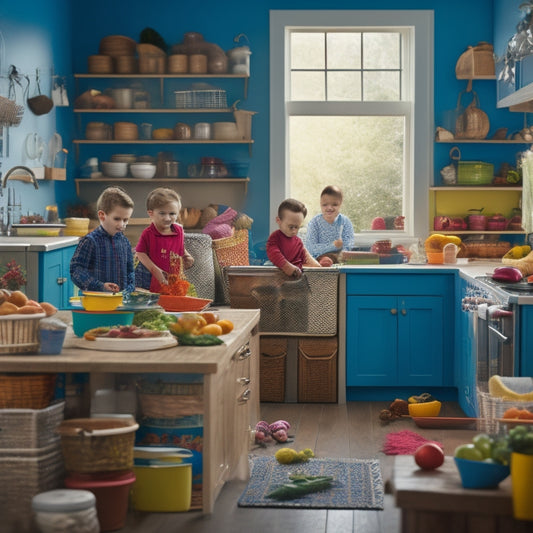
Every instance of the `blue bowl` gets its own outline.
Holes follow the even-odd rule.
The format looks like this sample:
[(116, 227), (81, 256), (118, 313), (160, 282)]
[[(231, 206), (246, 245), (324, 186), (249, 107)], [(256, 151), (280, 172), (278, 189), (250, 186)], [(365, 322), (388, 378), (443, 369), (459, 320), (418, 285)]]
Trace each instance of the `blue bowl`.
[(464, 488), (475, 489), (488, 489), (497, 488), (500, 482), (507, 478), (510, 474), (510, 467), (497, 463), (493, 463), (456, 458), (454, 459), (460, 475), (462, 484)]
[(72, 309), (73, 329), (76, 336), (83, 337), (84, 333), (91, 329), (99, 327), (107, 327), (123, 325), (131, 325), (133, 321), (134, 311), (89, 311)]

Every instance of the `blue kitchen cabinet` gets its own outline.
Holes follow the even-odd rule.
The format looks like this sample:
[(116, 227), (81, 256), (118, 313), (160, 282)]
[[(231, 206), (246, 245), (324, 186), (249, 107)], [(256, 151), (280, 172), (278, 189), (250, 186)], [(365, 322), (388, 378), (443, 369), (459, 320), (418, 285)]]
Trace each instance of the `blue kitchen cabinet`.
[(363, 387), (368, 391), (377, 387), (401, 389), (405, 387), (421, 392), (435, 388), (452, 387), (454, 379), (454, 323), (453, 319), (454, 301), (454, 274), (430, 275), (413, 273), (405, 274), (347, 273), (346, 286), (346, 381), (348, 399), (365, 399)]
[(50, 303), (59, 308), (65, 308), (69, 306), (69, 298), (74, 294), (74, 286), (71, 280), (69, 271), (71, 259), (76, 249), (76, 245), (63, 248), (39, 253), (39, 286), (38, 297), (39, 301), (45, 301)]
[(520, 345), (519, 354), (520, 354), (518, 375), (525, 377), (533, 377), (533, 338), (531, 334), (533, 330), (533, 305), (520, 305), (520, 323), (519, 327), (520, 335)]

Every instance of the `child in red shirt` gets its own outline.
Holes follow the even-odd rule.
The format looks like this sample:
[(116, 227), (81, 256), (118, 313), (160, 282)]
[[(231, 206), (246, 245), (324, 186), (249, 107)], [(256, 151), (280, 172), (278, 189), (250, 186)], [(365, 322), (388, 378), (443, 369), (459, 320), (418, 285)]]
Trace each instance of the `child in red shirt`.
[(302, 225), (307, 212), (305, 205), (300, 201), (293, 199), (286, 199), (278, 206), (278, 215), (275, 219), (280, 229), (273, 232), (268, 239), (266, 247), (267, 256), (271, 262), (289, 276), (300, 278), (302, 274), (302, 267), (318, 267), (322, 266), (309, 253), (298, 235), (298, 231)]
[(171, 253), (181, 256), (184, 268), (188, 269), (193, 265), (194, 259), (184, 248), (184, 234), (183, 227), (177, 223), (181, 207), (180, 197), (176, 191), (168, 188), (157, 188), (148, 194), (146, 203), (147, 211), (151, 221), (151, 225), (143, 231), (136, 247), (136, 253), (139, 260), (152, 275), (150, 286), (150, 292), (160, 292), (161, 284), (168, 284), (168, 275), (171, 265)]

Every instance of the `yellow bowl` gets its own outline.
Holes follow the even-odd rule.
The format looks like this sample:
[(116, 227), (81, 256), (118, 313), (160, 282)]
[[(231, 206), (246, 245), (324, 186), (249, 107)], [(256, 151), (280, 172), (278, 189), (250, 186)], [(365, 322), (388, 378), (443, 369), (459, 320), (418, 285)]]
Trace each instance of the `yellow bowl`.
[(122, 304), (123, 298), (122, 293), (91, 292), (85, 291), (80, 299), (84, 309), (88, 311), (110, 311), (115, 310), (118, 306)]
[(416, 403), (408, 404), (409, 415), (412, 417), (435, 417), (439, 415), (441, 408), (441, 402), (436, 400), (430, 402), (420, 403)]

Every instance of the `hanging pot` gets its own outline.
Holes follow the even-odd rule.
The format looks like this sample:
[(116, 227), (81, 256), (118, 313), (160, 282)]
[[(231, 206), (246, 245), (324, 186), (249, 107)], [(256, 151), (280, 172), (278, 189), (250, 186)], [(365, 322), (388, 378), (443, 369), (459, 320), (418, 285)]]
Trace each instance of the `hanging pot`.
[(47, 96), (41, 94), (41, 91), (39, 81), (39, 73), (37, 68), (36, 73), (36, 77), (37, 95), (27, 99), (28, 106), (32, 112), (36, 115), (42, 115), (46, 114), (50, 112), (54, 105), (53, 100)]

